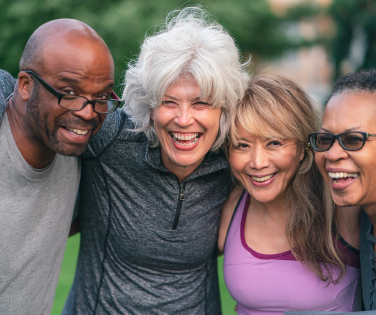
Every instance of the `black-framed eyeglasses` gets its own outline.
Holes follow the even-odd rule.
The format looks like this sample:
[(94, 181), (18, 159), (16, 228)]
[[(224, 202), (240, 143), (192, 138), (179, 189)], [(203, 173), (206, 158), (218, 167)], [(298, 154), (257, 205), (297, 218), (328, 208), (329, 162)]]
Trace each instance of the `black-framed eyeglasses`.
[(37, 75), (34, 71), (30, 70), (25, 70), (23, 71), (35, 77), (43, 86), (45, 88), (58, 99), (58, 105), (66, 109), (74, 111), (79, 111), (83, 109), (87, 104), (92, 104), (94, 112), (102, 114), (112, 113), (118, 108), (121, 103), (121, 101), (113, 91), (111, 94), (112, 99), (98, 99), (90, 100), (83, 96), (78, 95), (74, 95), (61, 93), (57, 91), (50, 85)]
[(335, 135), (328, 133), (322, 132), (312, 133), (308, 135), (308, 139), (313, 150), (321, 152), (329, 150), (332, 146), (335, 140), (338, 140), (339, 144), (344, 150), (351, 151), (356, 151), (361, 149), (364, 145), (368, 137), (375, 137), (376, 134), (370, 134), (365, 132), (349, 131), (350, 132), (345, 132)]

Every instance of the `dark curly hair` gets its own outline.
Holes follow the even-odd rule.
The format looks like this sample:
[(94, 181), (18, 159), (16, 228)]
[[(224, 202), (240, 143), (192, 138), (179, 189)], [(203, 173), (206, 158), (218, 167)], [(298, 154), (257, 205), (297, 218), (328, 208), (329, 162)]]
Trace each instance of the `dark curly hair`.
[(370, 70), (363, 70), (355, 73), (351, 73), (343, 76), (339, 78), (337, 82), (336, 82), (332, 91), (332, 96), (339, 94), (345, 93), (360, 92), (376, 92), (376, 69), (372, 69)]

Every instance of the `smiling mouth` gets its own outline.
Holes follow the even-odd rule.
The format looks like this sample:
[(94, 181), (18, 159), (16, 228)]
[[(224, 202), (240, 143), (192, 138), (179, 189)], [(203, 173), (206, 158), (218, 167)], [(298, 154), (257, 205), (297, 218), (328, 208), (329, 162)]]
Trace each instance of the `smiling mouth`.
[(354, 179), (358, 177), (359, 175), (359, 173), (353, 173), (339, 172), (333, 173), (335, 172), (328, 172), (328, 176), (332, 179), (335, 184), (339, 184), (345, 182), (350, 179), (354, 178)]
[(67, 130), (69, 132), (77, 136), (81, 136), (82, 137), (86, 135), (89, 131), (90, 130), (84, 130), (72, 128), (66, 127), (61, 127)]
[(264, 182), (271, 179), (272, 177), (276, 175), (276, 173), (262, 177), (251, 176), (252, 180), (256, 181), (257, 182)]
[(179, 133), (170, 132), (171, 137), (174, 142), (179, 145), (183, 146), (187, 146), (187, 147), (195, 145), (198, 141), (202, 135), (202, 133), (183, 134)]

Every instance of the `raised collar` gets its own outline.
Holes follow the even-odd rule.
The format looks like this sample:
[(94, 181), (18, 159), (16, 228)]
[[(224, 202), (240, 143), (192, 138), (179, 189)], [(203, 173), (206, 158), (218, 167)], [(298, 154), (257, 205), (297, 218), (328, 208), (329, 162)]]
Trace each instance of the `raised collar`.
[[(183, 180), (183, 182), (187, 180), (195, 178), (215, 172), (224, 169), (228, 169), (228, 163), (226, 159), (225, 155), (222, 149), (217, 152), (213, 152), (209, 151), (205, 156), (201, 164), (188, 176)], [(145, 154), (144, 158), (146, 163), (155, 169), (168, 173), (170, 173), (164, 166), (161, 157), (161, 147), (151, 147), (146, 141), (146, 147)]]
[(12, 75), (5, 71), (0, 69), (0, 125), (2, 120), (3, 119), (7, 104), (7, 100), (10, 95), (13, 91), (15, 85), (17, 81), (18, 80), (14, 79)]
[(6, 111), (6, 109), (7, 103), (5, 98), (1, 90), (0, 91), (0, 126), (3, 119), (4, 115)]

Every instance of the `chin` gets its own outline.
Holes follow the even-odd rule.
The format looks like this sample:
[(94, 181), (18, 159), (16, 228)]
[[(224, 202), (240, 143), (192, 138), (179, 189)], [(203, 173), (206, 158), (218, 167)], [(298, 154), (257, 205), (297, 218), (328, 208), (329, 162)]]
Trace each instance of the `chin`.
[(180, 159), (176, 159), (174, 164), (180, 167), (188, 167), (195, 164), (198, 161), (194, 160), (184, 159), (185, 160)]
[(266, 195), (259, 195), (256, 193), (252, 193), (252, 191), (251, 190), (247, 190), (248, 192), (252, 197), (254, 199), (261, 203), (265, 203), (265, 204), (270, 202), (276, 199), (276, 197), (272, 195), (269, 194), (265, 196)]
[(87, 144), (78, 146), (67, 145), (63, 145), (59, 144), (61, 145), (55, 146), (51, 149), (56, 152), (58, 154), (66, 156), (78, 157), (82, 155), (86, 149), (87, 148)]
[(357, 199), (353, 198), (350, 196), (336, 196), (333, 192), (332, 194), (332, 198), (335, 204), (342, 207), (358, 206), (360, 201)]
[(198, 157), (195, 155), (185, 155), (181, 156), (178, 156), (172, 157), (172, 159), (176, 165), (178, 165), (182, 167), (186, 167), (197, 163), (203, 158)]

